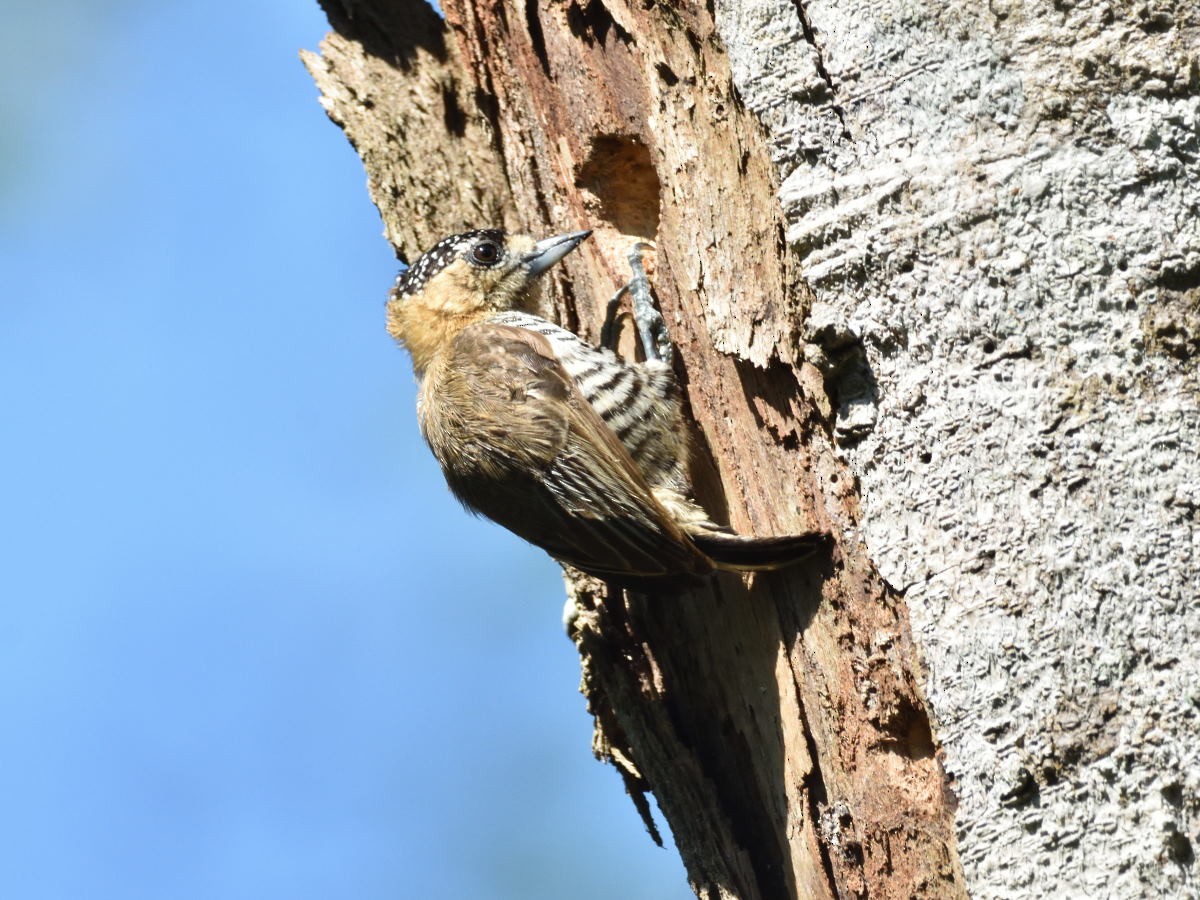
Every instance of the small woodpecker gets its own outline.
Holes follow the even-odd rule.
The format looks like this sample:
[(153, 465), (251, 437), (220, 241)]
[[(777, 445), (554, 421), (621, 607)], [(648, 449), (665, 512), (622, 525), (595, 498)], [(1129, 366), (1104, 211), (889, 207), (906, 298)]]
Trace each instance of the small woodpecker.
[(745, 571), (776, 569), (791, 564), (827, 544), (828, 535), (816, 533), (766, 538), (746, 538), (712, 522), (702, 508), (687, 497), (688, 434), (677, 383), (666, 357), (671, 351), (661, 316), (653, 308), (637, 249), (630, 256), (636, 278), (609, 303), (608, 334), (620, 295), (629, 290), (646, 363), (629, 362), (534, 314), (533, 284), (538, 277), (579, 245), (592, 232), (580, 231), (540, 240), (485, 228), (443, 238), (398, 277), (387, 306), (389, 333), (409, 350), (419, 383), (418, 415), (422, 433), (442, 467), (448, 486), (469, 511), (489, 517), (562, 562), (617, 585), (646, 589), (691, 585), (718, 569)]

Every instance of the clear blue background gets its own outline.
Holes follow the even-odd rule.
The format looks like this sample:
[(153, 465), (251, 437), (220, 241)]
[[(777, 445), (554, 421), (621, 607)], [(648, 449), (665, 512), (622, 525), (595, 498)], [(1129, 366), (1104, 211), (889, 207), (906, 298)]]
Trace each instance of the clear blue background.
[(230, 9), (192, 0), (170, 3), (3, 0), (5, 48), (0, 67), (0, 530), (0, 898), (32, 898), (689, 898), (676, 853), (651, 845), (614, 771), (593, 761), (575, 651), (560, 629), (562, 589), (557, 566), (497, 527), (467, 517), (448, 494), (415, 426), (412, 371), (383, 329), (383, 302), (396, 268), (352, 149), (323, 113), (296, 51), (315, 47), (327, 27), (315, 2), (256, 0)]

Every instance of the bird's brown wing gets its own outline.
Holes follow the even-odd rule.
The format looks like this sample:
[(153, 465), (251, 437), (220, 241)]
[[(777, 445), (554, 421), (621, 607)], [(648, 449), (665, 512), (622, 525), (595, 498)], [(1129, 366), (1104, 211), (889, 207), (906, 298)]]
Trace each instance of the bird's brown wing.
[(566, 563), (602, 578), (647, 579), (703, 575), (712, 571), (712, 562), (693, 544), (658, 503), (626, 449), (581, 394), (543, 335), (519, 327), (482, 323), (467, 327), (457, 336), (442, 369), (434, 374), (438, 385), (424, 393), (423, 427), (453, 491), (468, 508), (487, 516)]

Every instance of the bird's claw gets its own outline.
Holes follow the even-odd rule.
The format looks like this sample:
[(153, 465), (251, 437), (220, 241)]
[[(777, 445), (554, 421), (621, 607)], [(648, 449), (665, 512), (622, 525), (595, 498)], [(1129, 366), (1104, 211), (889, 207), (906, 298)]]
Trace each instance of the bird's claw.
[(655, 306), (648, 277), (642, 259), (643, 252), (652, 249), (652, 245), (639, 241), (632, 246), (627, 257), (633, 276), (628, 283), (621, 287), (608, 302), (605, 321), (601, 331), (601, 344), (615, 350), (617, 335), (616, 322), (621, 299), (627, 292), (631, 297), (632, 312), (639, 340), (646, 360), (661, 361), (669, 366), (673, 359), (673, 348), (663, 316)]

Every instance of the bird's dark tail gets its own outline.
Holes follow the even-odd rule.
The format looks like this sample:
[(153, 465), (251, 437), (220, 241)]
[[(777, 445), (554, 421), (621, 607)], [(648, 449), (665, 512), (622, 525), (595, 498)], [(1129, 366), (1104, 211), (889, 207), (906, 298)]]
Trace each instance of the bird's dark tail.
[(742, 536), (731, 532), (702, 530), (693, 532), (689, 535), (693, 542), (721, 568), (745, 571), (766, 571), (787, 567), (831, 545), (833, 540), (828, 533), (819, 532), (763, 538)]

